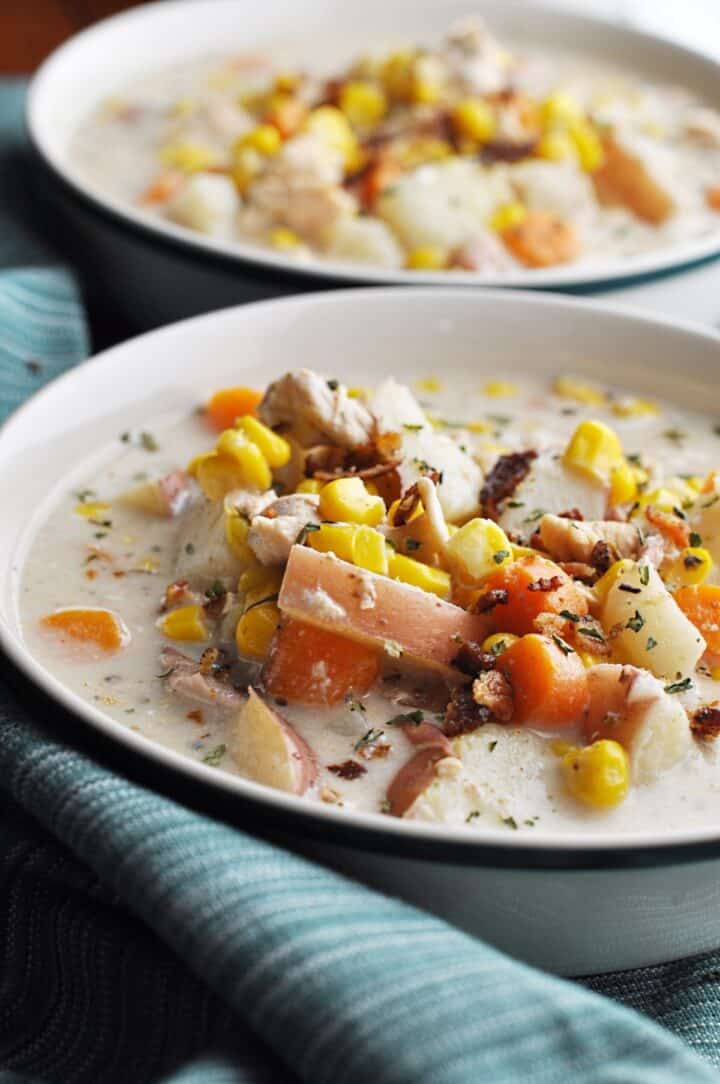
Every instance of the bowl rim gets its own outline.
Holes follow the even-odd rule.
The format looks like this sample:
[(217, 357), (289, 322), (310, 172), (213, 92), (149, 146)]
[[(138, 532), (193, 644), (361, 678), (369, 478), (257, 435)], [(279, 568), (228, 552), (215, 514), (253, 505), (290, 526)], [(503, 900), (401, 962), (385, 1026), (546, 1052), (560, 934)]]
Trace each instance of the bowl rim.
[[(301, 263), (261, 245), (243, 241), (212, 238), (133, 207), (132, 203), (104, 194), (78, 176), (61, 154), (54, 153), (47, 145), (38, 109), (45, 85), (78, 45), (86, 45), (118, 25), (129, 25), (180, 9), (185, 13), (203, 10), (205, 0), (157, 0), (102, 19), (69, 38), (46, 58), (31, 78), (25, 106), (25, 125), (30, 144), (54, 179), (100, 214), (143, 238), (192, 258), (227, 268), (244, 266), (258, 273), (299, 279), (319, 289), (335, 283), (346, 285), (423, 285), (561, 290), (583, 292), (634, 285), (689, 269), (720, 258), (720, 227), (710, 234), (624, 259), (620, 258), (587, 267), (567, 265), (543, 269), (524, 269), (512, 272), (420, 271), (380, 268), (356, 262), (314, 259)], [(669, 49), (689, 65), (703, 65), (720, 77), (720, 60), (707, 51), (675, 42), (658, 31), (618, 25), (617, 21), (599, 14), (568, 10), (552, 0), (516, 0), (512, 10), (543, 12), (591, 32), (598, 28), (633, 38), (639, 45)], [(498, 0), (475, 0), (481, 13), (499, 9), (510, 10)], [(240, 4), (243, 0), (218, 0), (223, 4)]]
[[(38, 661), (0, 612), (0, 647), (31, 683), (111, 741), (184, 777), (233, 802), (234, 806), (251, 809), (260, 819), (295, 834), (380, 853), (457, 864), (514, 868), (577, 869), (631, 868), (713, 860), (720, 857), (720, 822), (712, 828), (680, 829), (658, 837), (649, 832), (624, 835), (604, 834), (502, 833), (496, 830), (446, 826), (341, 809), (277, 791), (197, 762), (125, 727), (74, 693)], [(421, 306), (426, 298), (437, 304), (447, 298), (462, 299), (461, 304), (555, 308), (560, 312), (592, 313), (622, 324), (629, 322), (640, 328), (669, 328), (720, 348), (720, 333), (692, 322), (644, 314), (631, 306), (528, 291), (481, 290), (472, 295), (456, 289), (420, 289), (408, 288), (327, 291), (240, 305), (184, 320), (133, 338), (93, 356), (49, 382), (17, 408), (0, 426), (0, 471), (4, 470), (5, 439), (42, 403), (64, 392), (65, 386), (81, 380), (89, 367), (122, 365), (124, 355), (140, 350), (147, 354), (162, 337), (192, 342), (203, 327), (216, 320), (252, 321), (256, 308), (286, 310), (371, 303), (375, 300), (406, 297)]]

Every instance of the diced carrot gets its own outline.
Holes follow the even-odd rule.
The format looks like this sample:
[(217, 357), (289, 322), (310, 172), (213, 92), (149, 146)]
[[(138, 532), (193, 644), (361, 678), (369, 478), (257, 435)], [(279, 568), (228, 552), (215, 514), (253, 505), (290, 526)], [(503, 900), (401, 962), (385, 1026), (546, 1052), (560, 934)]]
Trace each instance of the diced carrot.
[(513, 722), (539, 729), (553, 731), (573, 727), (581, 721), (589, 705), (587, 673), (577, 653), (547, 637), (531, 633), (512, 643), (501, 655), (500, 669), (512, 686), (514, 707)]
[(702, 635), (706, 642), (708, 651), (714, 655), (720, 655), (720, 586), (705, 583), (693, 586), (685, 586), (679, 589), (674, 596), (675, 601), (686, 616)]
[(183, 178), (182, 174), (176, 171), (166, 171), (158, 176), (147, 188), (141, 196), (141, 203), (146, 204), (151, 204), (164, 203), (171, 199), (178, 189)]
[(381, 157), (369, 167), (363, 174), (360, 186), (361, 203), (368, 210), (372, 210), (383, 191), (392, 185), (402, 172), (402, 168), (398, 162), (388, 157)]
[(127, 641), (127, 632), (117, 617), (110, 611), (103, 609), (93, 609), (70, 608), (57, 611), (42, 618), (41, 624), (45, 628), (53, 632), (61, 642), (74, 641), (95, 647), (106, 653), (117, 652)]
[(205, 407), (205, 414), (212, 427), (218, 431), (222, 431), (233, 427), (236, 419), (241, 416), (249, 414), (254, 416), (262, 397), (262, 393), (249, 387), (233, 387), (219, 390), (211, 398)]
[(720, 185), (717, 185), (706, 190), (706, 204), (713, 210), (720, 211)]
[(380, 667), (377, 650), (336, 633), (294, 620), (288, 620), (280, 626), (271, 646), (269, 658), (263, 675), (265, 687), (270, 694), (293, 702), (328, 705), (337, 703), (350, 692), (360, 695), (367, 691), (378, 678)]
[(679, 548), (686, 548), (689, 544), (690, 528), (686, 520), (675, 514), (666, 512), (652, 505), (648, 505), (645, 510), (646, 518), (664, 535), (668, 538), (671, 543)]
[(603, 140), (604, 162), (592, 175), (599, 201), (604, 204), (625, 206), (640, 218), (654, 225), (660, 225), (673, 213), (674, 205), (668, 193), (655, 182), (640, 159), (622, 147), (610, 134)]
[(566, 263), (575, 259), (580, 253), (580, 243), (576, 231), (571, 223), (550, 212), (538, 211), (530, 211), (521, 222), (502, 231), (501, 236), (506, 246), (520, 262), (530, 267), (542, 268)]
[(285, 615), (316, 625), (383, 651), (391, 658), (405, 656), (450, 678), (460, 675), (451, 665), (462, 640), (481, 642), (491, 629), (486, 615), (473, 615), (427, 592), (399, 581), (360, 569), (329, 554), (296, 545), (292, 550), (280, 591), (278, 605)]
[(535, 631), (535, 620), (541, 613), (560, 613), (564, 610), (582, 617), (588, 612), (588, 604), (584, 595), (567, 573), (556, 564), (548, 559), (538, 555), (524, 557), (500, 567), (488, 575), (483, 582), (483, 590), (479, 600), (481, 606), (483, 596), (492, 590), (507, 592), (507, 603), (499, 602), (488, 612), (494, 630), (514, 633), (521, 636)]

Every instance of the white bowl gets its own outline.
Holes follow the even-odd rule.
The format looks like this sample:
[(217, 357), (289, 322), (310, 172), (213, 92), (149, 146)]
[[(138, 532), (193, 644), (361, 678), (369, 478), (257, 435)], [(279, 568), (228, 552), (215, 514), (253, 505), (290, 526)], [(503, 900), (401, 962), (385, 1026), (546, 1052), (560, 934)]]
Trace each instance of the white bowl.
[(109, 197), (82, 180), (69, 152), (73, 133), (101, 99), (124, 88), (135, 77), (185, 59), (238, 48), (281, 48), (285, 58), (321, 64), (331, 55), (334, 68), (367, 47), (390, 40), (438, 40), (453, 20), (475, 9), (483, 15), (499, 37), (529, 48), (570, 50), (657, 81), (685, 85), (711, 105), (720, 108), (720, 64), (709, 57), (653, 35), (541, 3), (507, 3), (500, 0), (366, 0), (361, 6), (331, 0), (269, 0), (257, 5), (244, 0), (179, 0), (140, 7), (100, 23), (61, 46), (42, 66), (31, 84), (27, 116), (31, 140), (54, 180), (48, 191), (69, 226), (67, 237), (91, 284), (107, 297), (119, 286), (113, 304), (136, 326), (147, 326), (240, 301), (340, 284), (485, 285), (571, 289), (617, 285), (690, 265), (720, 253), (720, 232), (632, 258), (595, 265), (497, 273), (387, 271), (366, 265), (316, 260), (301, 267), (280, 253), (246, 243), (213, 240)]
[(188, 787), (224, 798), (244, 821), (259, 829), (271, 828), (290, 844), (388, 891), (414, 901), (520, 957), (561, 972), (579, 974), (648, 964), (716, 947), (720, 940), (720, 820), (700, 830), (677, 827), (661, 834), (551, 834), (536, 826), (532, 834), (455, 829), (341, 810), (276, 792), (184, 757), (133, 732), (63, 686), (24, 643), (18, 611), (20, 574), (29, 539), (52, 491), (83, 482), (77, 473), (92, 454), (111, 445), (120, 432), (192, 410), (212, 388), (231, 382), (266, 383), (300, 358), (345, 380), (375, 381), (390, 371), (403, 380), (420, 371), (472, 370), (479, 376), (526, 367), (541, 374), (567, 370), (597, 374), (632, 390), (665, 396), (698, 410), (716, 399), (720, 337), (707, 332), (588, 302), (517, 292), (412, 289), (343, 291), (240, 307), (178, 324), (120, 345), (56, 380), (15, 413), (0, 431), (0, 640), (13, 661), (44, 691), (112, 741), (183, 774)]

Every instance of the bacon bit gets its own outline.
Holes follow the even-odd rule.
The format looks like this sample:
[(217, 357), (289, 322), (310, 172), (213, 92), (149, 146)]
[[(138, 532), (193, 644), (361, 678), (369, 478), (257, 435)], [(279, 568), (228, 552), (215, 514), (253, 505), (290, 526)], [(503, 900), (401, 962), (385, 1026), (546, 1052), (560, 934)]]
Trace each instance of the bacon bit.
[(351, 759), (349, 759), (339, 764), (328, 765), (328, 770), (339, 777), (345, 780), (351, 781), (358, 778), (367, 773), (367, 768)]
[(568, 622), (572, 627), (568, 629), (566, 637), (575, 649), (592, 655), (607, 656), (611, 654), (611, 647), (607, 639), (602, 625), (597, 619), (585, 614), (578, 623)]
[(377, 758), (385, 758), (391, 750), (392, 746), (388, 743), (369, 743), (361, 748), (358, 752), (361, 757), (366, 760), (371, 760)]
[(530, 156), (534, 151), (536, 144), (536, 139), (519, 142), (507, 140), (494, 140), (484, 145), (480, 154), (480, 160), (486, 164), (501, 162), (514, 163)]
[(376, 479), (382, 476), (390, 473), (398, 468), (402, 461), (402, 456), (396, 459), (386, 463), (380, 463), (369, 467), (358, 469), (351, 467), (351, 468), (332, 471), (319, 470), (315, 471), (313, 476), (320, 481), (328, 481), (343, 477), (359, 477), (365, 480)]
[(571, 509), (558, 513), (558, 517), (561, 518), (583, 522), (584, 517), (581, 511), (575, 507), (571, 508)]
[(116, 578), (122, 578), (126, 576), (127, 574), (125, 571), (121, 570), (117, 570), (113, 572), (113, 576)]
[(610, 567), (613, 562), (613, 554), (607, 542), (601, 539), (596, 542), (590, 554), (590, 563), (595, 570), (601, 574), (605, 573)]
[(560, 568), (569, 575), (576, 579), (588, 584), (592, 584), (596, 581), (598, 574), (596, 570), (588, 564), (580, 562), (558, 562)]
[(202, 710), (198, 708), (199, 709), (194, 709), (187, 712), (186, 717), (200, 725), (203, 725), (204, 720)]
[(651, 523), (678, 548), (686, 548), (689, 544), (690, 529), (688, 524), (678, 516), (664, 511), (652, 505), (648, 505), (645, 510), (646, 519)]
[(140, 199), (141, 204), (154, 204), (167, 202), (174, 196), (183, 180), (183, 176), (180, 172), (169, 171), (159, 175), (145, 190)]
[(483, 672), (493, 669), (497, 658), (491, 653), (483, 651), (481, 645), (474, 641), (465, 640), (462, 644), (452, 661), (451, 665), (467, 675), (474, 677)]
[(218, 648), (210, 647), (205, 650), (202, 654), (199, 663), (199, 673), (207, 677), (213, 672), (220, 654)]
[(443, 729), (446, 736), (451, 738), (474, 731), (491, 720), (491, 715), (488, 708), (475, 702), (471, 690), (465, 687), (459, 687), (453, 690), (451, 698), (446, 707), (443, 724)]
[(702, 741), (710, 741), (715, 739), (720, 733), (720, 707), (713, 705), (705, 705), (696, 711), (690, 719), (690, 729), (694, 737)]
[(97, 571), (93, 569), (90, 569), (85, 572), (85, 577), (90, 580), (94, 580), (97, 576)]
[(523, 452), (513, 453), (499, 457), (489, 473), (481, 490), (480, 497), (483, 513), (487, 517), (497, 521), (501, 513), (499, 503), (510, 497), (529, 472), (532, 463), (537, 457), (537, 452), (530, 450)]
[(474, 681), (472, 687), (472, 695), (475, 703), (481, 707), (487, 708), (494, 720), (502, 723), (509, 722), (512, 717), (514, 708), (512, 689), (506, 677), (498, 671), (494, 670), (480, 674)]
[(97, 547), (89, 546), (88, 549), (89, 556), (86, 560), (86, 564), (89, 559), (95, 560), (100, 560), (109, 563), (113, 561), (113, 556), (108, 552)]
[(541, 592), (545, 593), (559, 589), (563, 583), (562, 579), (556, 575), (549, 577), (542, 577), (537, 580), (532, 582), (527, 585), (527, 590), (531, 592)]
[(393, 526), (397, 527), (406, 525), (418, 507), (421, 502), (417, 482), (407, 489), (393, 515)]
[(509, 598), (509, 592), (505, 589), (492, 589), (487, 591), (479, 597), (473, 606), (471, 612), (477, 614), (481, 614), (489, 612), (497, 606), (508, 604)]

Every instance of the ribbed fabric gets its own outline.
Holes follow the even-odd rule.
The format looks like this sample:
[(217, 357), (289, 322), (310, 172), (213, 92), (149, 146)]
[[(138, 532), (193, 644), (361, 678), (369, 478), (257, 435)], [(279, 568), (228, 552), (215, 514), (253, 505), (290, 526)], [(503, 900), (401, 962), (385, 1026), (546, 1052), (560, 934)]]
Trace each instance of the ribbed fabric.
[[(53, 732), (53, 713), (40, 724), (8, 684), (0, 685), (0, 1083), (47, 1084), (332, 1084), (550, 1084), (565, 1079), (577, 1084), (699, 1084), (718, 1080), (715, 1011), (720, 956), (586, 982), (669, 1023), (708, 1061), (653, 1022), (585, 988), (526, 968), (438, 920), (144, 789), (75, 750)], [(85, 330), (72, 280), (57, 270), (0, 274), (0, 408), (8, 409), (49, 376), (81, 359)]]

